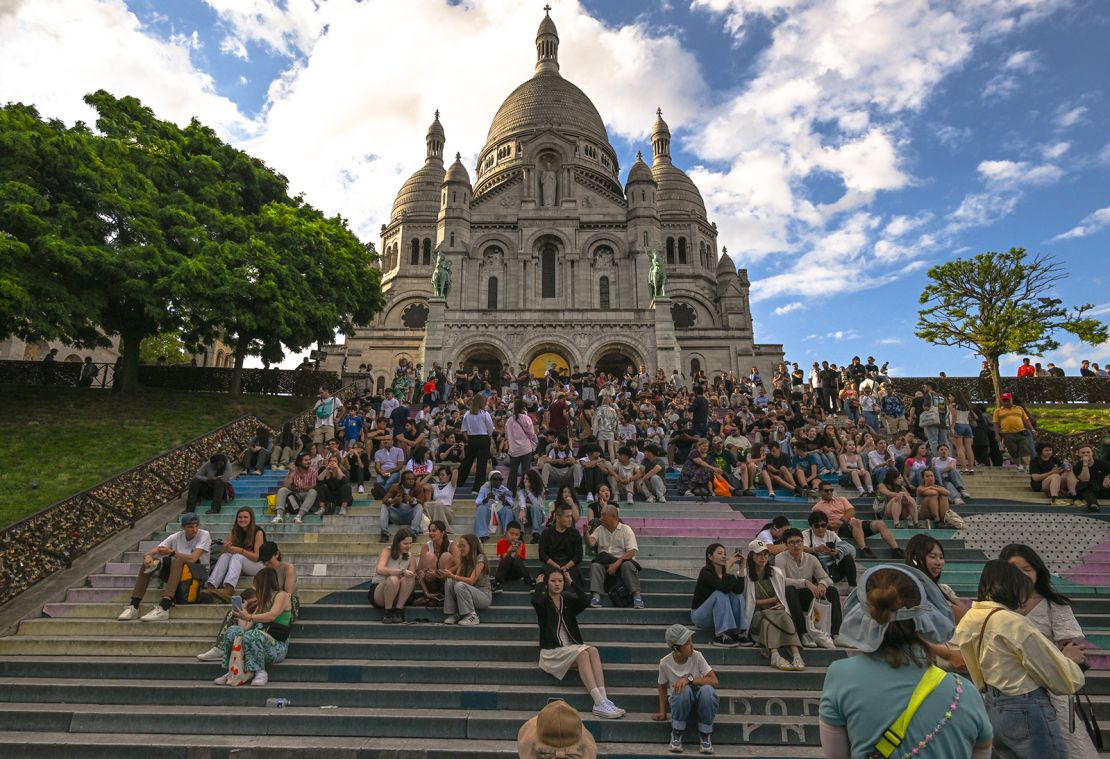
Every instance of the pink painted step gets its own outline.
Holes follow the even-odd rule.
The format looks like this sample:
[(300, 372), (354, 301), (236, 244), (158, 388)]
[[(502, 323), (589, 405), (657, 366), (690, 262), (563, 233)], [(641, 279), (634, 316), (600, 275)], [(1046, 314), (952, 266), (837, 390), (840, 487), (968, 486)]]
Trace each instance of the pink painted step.
[(644, 538), (650, 537), (673, 538), (741, 538), (749, 540), (757, 534), (760, 527), (730, 526), (706, 527), (681, 527), (651, 526), (638, 528), (634, 530), (637, 536)]

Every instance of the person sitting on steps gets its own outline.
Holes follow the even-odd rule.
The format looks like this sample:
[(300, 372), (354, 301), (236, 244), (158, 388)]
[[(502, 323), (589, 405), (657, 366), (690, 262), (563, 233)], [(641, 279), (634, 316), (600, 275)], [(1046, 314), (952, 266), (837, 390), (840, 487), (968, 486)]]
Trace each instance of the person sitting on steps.
[(590, 571), (591, 607), (602, 606), (601, 594), (607, 592), (606, 584), (623, 584), (632, 596), (634, 609), (645, 609), (640, 590), (640, 564), (634, 560), (639, 550), (635, 535), (629, 526), (620, 521), (618, 508), (612, 504), (605, 504), (601, 511), (601, 523), (592, 533), (586, 536), (586, 542), (597, 550), (597, 555), (591, 564)]
[(212, 540), (209, 532), (199, 528), (199, 519), (194, 512), (187, 512), (181, 515), (179, 522), (182, 529), (168, 536), (145, 554), (132, 594), (130, 605), (116, 618), (122, 622), (140, 618), (139, 607), (153, 574), (157, 573), (164, 582), (163, 595), (158, 605), (141, 617), (142, 621), (167, 621), (170, 616), (170, 609), (179, 584), (183, 568), (187, 564), (208, 566)]
[(269, 427), (263, 426), (258, 427), (254, 436), (248, 443), (244, 455), (245, 474), (261, 475), (266, 462), (270, 458), (274, 443)]
[(532, 544), (538, 544), (545, 522), (545, 489), (539, 472), (532, 467), (523, 474), (523, 486), (518, 489), (516, 503), (517, 519), (522, 525), (527, 524), (531, 532), (531, 540)]
[[(267, 685), (269, 679), (267, 667), (284, 660), (288, 652), (288, 638), (292, 617), (290, 594), (281, 589), (277, 573), (273, 568), (265, 567), (255, 577), (256, 608), (261, 612), (234, 611), (233, 615), (239, 620), (240, 624), (229, 627), (224, 636), (224, 649), (223, 666), (227, 670), (235, 640), (240, 638), (244, 659), (245, 672), (254, 672), (250, 683), (253, 687)], [(214, 684), (223, 685), (229, 684), (233, 674), (228, 672), (216, 679)]]
[[(910, 492), (910, 487), (906, 482), (904, 477), (896, 470), (892, 469), (886, 471), (885, 479), (879, 483), (876, 502), (885, 504), (882, 515), (892, 519), (895, 529), (901, 529), (903, 516), (908, 518), (909, 527), (914, 530), (917, 526), (917, 504)], [(924, 472), (933, 470), (927, 469), (922, 471), (922, 477)]]
[(592, 714), (603, 718), (616, 719), (623, 717), (625, 712), (608, 699), (599, 652), (595, 646), (585, 645), (576, 618), (590, 606), (585, 593), (574, 587), (561, 568), (548, 566), (537, 576), (531, 599), (538, 623), (540, 648), (539, 669), (561, 681), (570, 669), (577, 669), (583, 684), (593, 701)]
[(447, 571), (444, 575), (445, 581), (444, 604), (445, 624), (477, 625), (481, 622), (477, 611), (487, 609), (492, 601), (492, 591), (487, 561), (477, 536), (469, 534), (461, 537), (456, 541), (459, 559), (457, 571)]
[(453, 500), (456, 492), (458, 472), (457, 468), (440, 467), (437, 471), (430, 487), (431, 498), (424, 505), (424, 511), (432, 521), (441, 521), (446, 525), (445, 529), (449, 529), (454, 516)]
[[(312, 454), (304, 453), (297, 457), (295, 465), (288, 471), (277, 494), (276, 503), (276, 516), (271, 520), (273, 524), (282, 524), (286, 511), (293, 511), (295, 515), (295, 522), (300, 523), (304, 514), (310, 511), (316, 500), (317, 469), (312, 465)], [(293, 503), (292, 509), (288, 504), (291, 499)]]
[(417, 581), (423, 594), (423, 605), (430, 606), (442, 605), (443, 600), (442, 588), (444, 576), (458, 566), (457, 548), (448, 537), (448, 529), (446, 523), (438, 519), (434, 519), (429, 524), (428, 533), (429, 539), (421, 549), (417, 572)]
[(713, 645), (729, 648), (753, 645), (744, 628), (744, 608), (745, 566), (741, 552), (737, 548), (730, 557), (722, 543), (712, 543), (705, 549), (705, 563), (698, 575), (691, 604), (691, 620), (696, 627), (703, 629), (712, 629), (714, 633)]
[(418, 558), (412, 551), (414, 534), (408, 529), (403, 527), (395, 533), (390, 546), (383, 549), (379, 555), (368, 597), (374, 606), (384, 610), (382, 622), (388, 624), (405, 622), (404, 607), (412, 593), (415, 586), (418, 566)]
[(857, 550), (847, 541), (843, 540), (834, 532), (828, 529), (829, 521), (827, 514), (819, 510), (810, 511), (808, 518), (809, 528), (802, 533), (806, 552), (816, 556), (834, 582), (846, 581), (850, 587), (857, 587), (857, 570), (854, 558)]
[(841, 538), (853, 540), (858, 548), (858, 555), (862, 558), (875, 558), (874, 553), (866, 546), (866, 539), (873, 535), (880, 535), (891, 549), (892, 556), (901, 559), (904, 555), (891, 533), (882, 520), (861, 520), (856, 518), (854, 506), (844, 497), (834, 497), (834, 486), (826, 483), (819, 488), (819, 498), (811, 510), (824, 512), (828, 519), (830, 528), (836, 531)]
[(393, 435), (385, 434), (380, 439), (379, 447), (373, 456), (373, 465), (375, 484), (372, 489), (372, 495), (376, 498), (382, 498), (399, 480), (405, 464), (405, 455), (403, 450), (395, 445)]
[(266, 538), (265, 532), (256, 524), (254, 510), (250, 507), (242, 507), (237, 510), (234, 523), (215, 566), (211, 571), (202, 592), (202, 597), (206, 595), (208, 599), (229, 603), (240, 575), (254, 576), (264, 567), (259, 555), (259, 551)]
[(382, 543), (389, 542), (389, 527), (390, 523), (408, 525), (414, 536), (420, 536), (423, 513), (423, 504), (428, 498), (427, 489), (416, 484), (415, 475), (410, 471), (404, 471), (382, 500), (380, 512), (380, 535)]
[(679, 623), (667, 628), (665, 640), (671, 652), (660, 660), (658, 674), (659, 711), (652, 715), (652, 721), (665, 721), (669, 707), (671, 715), (671, 727), (669, 748), (672, 753), (683, 752), (683, 736), (690, 716), (696, 715), (701, 754), (713, 754), (711, 735), (720, 700), (716, 690), (719, 686), (717, 675), (700, 652), (694, 650), (693, 631)]
[[(841, 608), (839, 592), (817, 558), (804, 550), (804, 541), (801, 530), (790, 528), (783, 533), (788, 552), (778, 558), (775, 565), (783, 574), (787, 605), (795, 627), (804, 646), (810, 648), (820, 646), (824, 648), (834, 648), (833, 638), (838, 634), (841, 622)], [(808, 612), (816, 599), (823, 599), (831, 605), (831, 636), (808, 628)]]
[[(782, 572), (770, 563), (771, 556), (765, 543), (759, 540), (749, 542), (746, 563), (747, 580), (745, 584), (744, 625), (765, 656), (769, 655), (771, 666), (784, 671), (801, 671), (806, 668), (801, 656), (801, 643), (787, 606), (784, 578)], [(783, 647), (788, 649), (792, 658), (789, 662), (782, 657), (780, 651)]]
[(348, 506), (353, 502), (353, 493), (350, 481), (348, 460), (341, 448), (337, 439), (328, 440), (326, 455), (317, 475), (317, 501), (325, 515), (334, 513), (336, 509), (333, 504), (338, 506), (339, 516), (346, 516)]
[(585, 588), (580, 567), (583, 561), (583, 540), (574, 526), (579, 515), (570, 504), (560, 501), (555, 504), (555, 519), (553, 524), (543, 531), (539, 545), (539, 557), (544, 566), (561, 570), (567, 573), (571, 582), (584, 594)]
[(531, 587), (532, 579), (528, 574), (525, 564), (527, 548), (521, 540), (522, 528), (519, 522), (512, 521), (507, 524), (504, 538), (498, 541), (496, 548), (498, 559), (498, 565), (493, 582), (493, 593), (500, 594), (504, 583), (511, 580), (522, 579)]
[(219, 453), (214, 455), (199, 468), (190, 483), (187, 496), (185, 512), (195, 512), (197, 503), (202, 498), (210, 498), (212, 503), (206, 514), (219, 514), (223, 501), (228, 497), (232, 473), (230, 463), (226, 455)]
[(506, 525), (513, 520), (512, 506), (513, 500), (512, 492), (503, 483), (503, 474), (497, 470), (493, 470), (490, 474), (489, 480), (482, 485), (475, 500), (476, 508), (473, 527), (475, 533), (482, 543), (490, 536), (491, 514), (496, 513), (497, 525), (503, 532)]

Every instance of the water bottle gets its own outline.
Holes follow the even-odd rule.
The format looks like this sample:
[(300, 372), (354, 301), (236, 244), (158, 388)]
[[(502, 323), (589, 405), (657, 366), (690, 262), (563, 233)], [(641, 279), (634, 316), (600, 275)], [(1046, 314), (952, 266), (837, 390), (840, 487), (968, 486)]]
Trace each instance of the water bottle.
[(266, 702), (266, 707), (271, 708), (284, 708), (291, 705), (291, 702), (285, 698), (269, 698)]

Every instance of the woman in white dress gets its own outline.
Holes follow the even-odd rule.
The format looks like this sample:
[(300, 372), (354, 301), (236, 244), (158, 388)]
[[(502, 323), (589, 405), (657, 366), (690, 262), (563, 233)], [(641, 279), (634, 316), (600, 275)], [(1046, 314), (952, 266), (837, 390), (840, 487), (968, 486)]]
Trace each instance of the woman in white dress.
[(547, 568), (536, 580), (531, 601), (536, 613), (540, 634), (540, 669), (562, 681), (569, 669), (577, 669), (584, 686), (594, 702), (592, 711), (596, 716), (613, 719), (623, 717), (625, 712), (607, 698), (600, 656), (596, 647), (584, 644), (577, 622), (577, 615), (589, 607), (589, 596), (578, 590), (569, 582), (561, 569)]
[[(1062, 649), (1069, 642), (1083, 638), (1083, 632), (1073, 613), (1069, 599), (1053, 588), (1049, 571), (1041, 557), (1030, 547), (1020, 544), (1010, 544), (1002, 549), (999, 558), (1011, 563), (1030, 579), (1034, 586), (1034, 592), (1022, 610), (1028, 620), (1044, 635)], [(1077, 718), (1072, 729), (1070, 696), (1049, 693), (1064, 737), (1069, 759), (1097, 759), (1098, 754), (1081, 721)]]

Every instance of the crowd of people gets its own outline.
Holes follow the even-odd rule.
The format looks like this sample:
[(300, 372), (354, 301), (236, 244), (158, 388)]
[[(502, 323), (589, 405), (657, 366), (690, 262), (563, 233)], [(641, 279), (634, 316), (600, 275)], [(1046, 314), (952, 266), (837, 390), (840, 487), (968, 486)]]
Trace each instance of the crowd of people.
[[(524, 366), (495, 380), (479, 369), (400, 365), (391, 386), (343, 402), (321, 387), (310, 430), (257, 431), (239, 460), (247, 474), (287, 469), (277, 496), (275, 523), (313, 512), (346, 514), (356, 493), (370, 492), (380, 503), (380, 550), (368, 596), (386, 624), (403, 622), (409, 605), (440, 608), (444, 624), (472, 626), (511, 582), (529, 589), (539, 628), (540, 668), (561, 681), (575, 669), (598, 717), (618, 719), (626, 713), (609, 698), (599, 649), (584, 640), (577, 617), (604, 604), (644, 610), (636, 534), (619, 514), (633, 500), (666, 504), (668, 474), (684, 497), (764, 495), (770, 499), (804, 496), (815, 498), (805, 531), (779, 516), (742, 550), (710, 543), (691, 598), (690, 623), (710, 632), (714, 647), (756, 646), (777, 670), (803, 671), (805, 648), (849, 646), (865, 652), (852, 667), (831, 668), (820, 715), (829, 756), (866, 755), (890, 726), (884, 711), (900, 706), (899, 688), (915, 686), (932, 660), (946, 666), (935, 703), (964, 699), (959, 717), (939, 719), (929, 739), (967, 743), (961, 755), (1010, 741), (1001, 720), (1018, 708), (1048, 716), (1052, 693), (1074, 692), (1083, 682), (1065, 662), (1082, 662), (1082, 651), (1051, 629), (1043, 663), (1064, 674), (1045, 682), (1042, 670), (1016, 682), (1006, 665), (988, 667), (979, 650), (1005, 658), (1006, 635), (1032, 635), (1033, 622), (995, 619), (1000, 630), (972, 652), (964, 635), (982, 608), (1032, 611), (1036, 599), (1066, 610), (1068, 601), (1036, 578), (1024, 589), (1025, 574), (1012, 575), (1009, 596), (998, 588), (1003, 573), (987, 577), (970, 609), (939, 581), (944, 549), (927, 532), (934, 526), (958, 526), (957, 508), (972, 498), (968, 482), (983, 467), (1007, 465), (1029, 473), (1031, 486), (1060, 504), (1073, 497), (1095, 511), (1110, 486), (1109, 446), (1083, 449), (1076, 463), (1057, 461), (1050, 446), (1035, 447), (1033, 415), (1010, 396), (990, 416), (961, 393), (943, 394), (929, 381), (908, 399), (895, 392), (884, 367), (855, 358), (844, 367), (817, 361), (809, 372), (783, 363), (766, 382), (758, 371), (687, 377), (628, 366), (622, 373), (550, 369), (543, 378), (531, 378)], [(288, 579), (269, 572), (273, 551), (253, 516), (241, 511), (203, 592), (226, 602), (241, 574), (255, 577), (254, 594), (230, 614), (208, 658), (240, 656), (255, 681), (287, 653), (288, 624), (295, 615)], [(693, 630), (679, 624), (666, 632), (667, 655), (660, 661), (658, 721), (671, 719), (671, 750), (680, 751), (687, 722), (696, 719), (701, 751), (709, 754), (719, 678), (692, 644)], [(208, 549), (191, 512), (201, 497), (213, 498), (211, 512), (220, 510), (219, 491), (231, 463), (213, 458), (196, 473), (181, 531), (153, 550), (147, 563), (176, 589), (182, 570)], [(891, 697), (865, 715), (857, 686), (887, 669)], [(873, 567), (859, 579), (855, 558), (876, 558), (867, 541), (875, 536), (904, 564)], [(476, 501), (474, 521), (455, 529), (454, 498), (468, 489)], [(1036, 555), (1021, 545), (1001, 563), (1036, 573)], [(136, 618), (150, 574), (144, 569), (123, 620)], [(175, 593), (169, 592), (144, 620), (167, 619)], [(921, 529), (902, 549), (891, 530)], [(981, 701), (956, 671), (987, 692)], [(837, 486), (866, 500), (857, 504), (836, 493)], [(495, 553), (487, 558), (486, 543), (496, 536)]]

